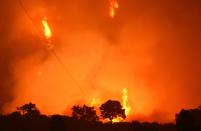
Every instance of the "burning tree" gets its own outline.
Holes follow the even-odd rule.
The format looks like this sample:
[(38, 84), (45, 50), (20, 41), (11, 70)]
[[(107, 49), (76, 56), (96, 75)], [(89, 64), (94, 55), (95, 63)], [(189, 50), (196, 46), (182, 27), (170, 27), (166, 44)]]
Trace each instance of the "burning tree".
[(95, 111), (94, 107), (89, 107), (85, 105), (82, 107), (78, 105), (77, 106), (73, 106), (72, 111), (72, 117), (79, 120), (94, 121), (98, 121), (98, 117), (96, 113), (96, 109)]
[(101, 113), (101, 117), (104, 119), (108, 119), (112, 122), (113, 119), (118, 118), (124, 119), (126, 118), (125, 109), (123, 109), (123, 108), (119, 101), (109, 100), (108, 101), (101, 105), (100, 109)]

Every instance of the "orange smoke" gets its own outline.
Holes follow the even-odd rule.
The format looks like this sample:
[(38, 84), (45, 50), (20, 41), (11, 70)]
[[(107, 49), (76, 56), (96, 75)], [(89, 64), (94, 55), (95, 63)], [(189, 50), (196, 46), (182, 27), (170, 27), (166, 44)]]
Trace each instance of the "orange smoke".
[[(175, 114), (182, 108), (190, 108), (198, 105), (201, 103), (199, 87), (200, 83), (198, 76), (201, 72), (200, 68), (200, 54), (199, 50), (200, 44), (199, 30), (196, 26), (201, 25), (198, 21), (199, 11), (195, 8), (185, 8), (180, 5), (186, 2), (181, 3), (177, 6), (172, 7), (171, 2), (161, 2), (157, 3), (148, 1), (128, 1), (121, 5), (120, 1), (116, 0), (110, 0), (106, 1), (108, 4), (106, 14), (111, 19), (118, 15), (118, 6), (121, 6), (121, 12), (125, 15), (120, 15), (115, 23), (105, 20), (106, 15), (101, 13), (105, 11), (105, 3), (101, 1), (92, 2), (88, 1), (47, 1), (27, 2), (25, 4), (37, 27), (39, 26), (50, 31), (47, 34), (42, 31), (42, 37), (48, 42), (47, 38), (52, 41), (54, 36), (57, 47), (55, 50), (83, 90), (87, 93), (87, 97), (83, 97), (83, 93), (76, 87), (74, 82), (69, 77), (53, 55), (46, 51), (40, 46), (36, 47), (39, 40), (35, 36), (34, 27), (21, 10), (17, 12), (21, 17), (18, 17), (16, 22), (13, 22), (13, 17), (9, 16), (10, 22), (1, 22), (3, 29), (14, 32), (6, 33), (2, 30), (1, 38), (8, 34), (13, 37), (3, 38), (4, 44), (0, 47), (3, 58), (3, 67), (11, 68), (9, 71), (15, 70), (14, 74), (17, 82), (16, 91), (11, 90), (14, 94), (15, 100), (3, 109), (7, 112), (14, 110), (19, 106), (31, 101), (36, 104), (42, 113), (49, 114), (62, 113), (68, 109), (70, 115), (71, 107), (75, 104), (83, 104), (95, 97), (96, 101), (95, 106), (109, 99), (114, 99), (121, 100), (121, 93), (122, 87), (127, 87), (129, 94), (129, 105), (133, 108), (128, 115), (129, 119), (135, 119), (155, 121), (165, 121), (174, 120)], [(8, 62), (9, 65), (4, 65), (6, 59), (13, 63)], [(8, 40), (14, 40), (9, 44), (5, 43)], [(5, 12), (9, 11), (13, 15), (12, 11), (5, 8)], [(95, 2), (98, 8), (93, 10)], [(178, 28), (176, 28), (178, 22), (182, 22)], [(178, 6), (183, 10), (178, 12)], [(4, 74), (2, 78), (9, 79)], [(55, 21), (49, 21), (50, 17)], [(16, 47), (9, 51), (10, 47)], [(143, 2), (148, 2), (148, 4), (143, 4)], [(16, 57), (21, 59), (16, 61)], [(5, 18), (8, 17), (6, 12)], [(3, 68), (2, 76), (5, 69)], [(47, 18), (42, 17), (47, 15)], [(4, 27), (4, 23), (7, 23)]]
[(110, 0), (110, 15), (113, 19), (114, 18), (116, 11), (119, 7), (119, 5), (117, 1), (115, 0)]

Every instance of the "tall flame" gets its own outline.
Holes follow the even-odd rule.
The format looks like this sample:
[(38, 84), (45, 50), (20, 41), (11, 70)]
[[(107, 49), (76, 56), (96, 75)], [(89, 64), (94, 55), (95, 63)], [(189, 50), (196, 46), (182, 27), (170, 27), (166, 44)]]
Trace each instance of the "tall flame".
[(124, 88), (122, 92), (122, 95), (123, 107), (125, 109), (125, 113), (127, 117), (128, 116), (131, 110), (131, 107), (127, 105), (128, 96), (128, 92), (126, 88)]
[[(128, 105), (128, 91), (125, 87), (122, 91), (122, 108), (125, 110), (125, 114), (127, 118), (128, 117), (130, 113), (131, 110), (131, 106)], [(117, 117), (112, 119), (112, 123), (116, 123), (121, 122), (124, 120), (121, 116), (117, 116)], [(93, 107), (97, 105), (97, 99), (93, 98), (90, 102), (90, 106)], [(106, 119), (104, 119), (103, 122), (104, 123), (110, 122), (110, 119), (108, 118)]]
[(48, 38), (48, 40), (52, 37), (52, 33), (50, 28), (46, 17), (42, 20), (42, 22), (44, 34), (47, 40)]
[(114, 18), (116, 11), (119, 7), (119, 5), (117, 1), (115, 0), (110, 0), (110, 15), (113, 19)]
[[(125, 109), (125, 113), (126, 117), (128, 116), (131, 110), (131, 107), (127, 105), (128, 95), (128, 91), (125, 87), (122, 91), (122, 95), (123, 109)], [(111, 122), (115, 123), (123, 121), (123, 118), (122, 117), (118, 117), (111, 120), (113, 121)]]

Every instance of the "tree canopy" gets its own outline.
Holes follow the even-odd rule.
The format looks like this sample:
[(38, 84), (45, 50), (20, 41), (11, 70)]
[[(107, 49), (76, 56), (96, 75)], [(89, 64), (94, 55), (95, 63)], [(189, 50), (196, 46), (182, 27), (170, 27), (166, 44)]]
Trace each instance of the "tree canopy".
[(125, 111), (125, 109), (123, 109), (121, 103), (118, 101), (113, 100), (109, 100), (107, 101), (103, 104), (101, 105), (100, 109), (101, 113), (101, 117), (104, 119), (107, 119), (108, 118), (111, 122), (113, 118), (115, 118), (120, 117), (124, 119), (126, 118)]
[(98, 115), (97, 117), (96, 110), (95, 111), (94, 107), (89, 107), (85, 105), (82, 106), (82, 107), (78, 105), (77, 106), (73, 106), (72, 111), (72, 117), (79, 120), (93, 121), (97, 121), (98, 119)]
[(36, 114), (40, 114), (40, 112), (37, 108), (35, 104), (32, 104), (31, 102), (29, 103), (24, 105), (20, 107), (17, 107), (17, 111), (23, 115), (27, 115)]

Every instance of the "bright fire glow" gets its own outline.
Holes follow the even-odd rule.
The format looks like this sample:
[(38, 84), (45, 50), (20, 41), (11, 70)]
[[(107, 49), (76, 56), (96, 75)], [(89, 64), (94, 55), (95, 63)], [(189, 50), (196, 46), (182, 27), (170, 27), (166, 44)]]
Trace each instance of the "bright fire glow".
[(91, 101), (90, 106), (93, 107), (97, 104), (95, 103), (97, 103), (95, 98), (94, 97)]
[(118, 117), (113, 119), (112, 118), (112, 123), (117, 123), (122, 121), (124, 119), (122, 117)]
[(117, 1), (115, 0), (110, 0), (110, 15), (113, 19), (114, 18), (116, 11), (119, 7), (119, 5)]
[(38, 73), (38, 76), (41, 76), (42, 74), (42, 72), (40, 70)]
[(52, 37), (52, 33), (50, 28), (46, 17), (42, 20), (42, 22), (44, 34), (46, 38), (46, 39), (50, 39)]
[(127, 117), (128, 116), (131, 110), (131, 107), (127, 105), (128, 93), (127, 89), (125, 89), (127, 88), (123, 89), (122, 94), (123, 108), (125, 109), (125, 113)]
[[(125, 114), (127, 118), (131, 110), (131, 107), (127, 105), (128, 95), (128, 91), (125, 87), (122, 91), (122, 97), (123, 109), (125, 109)], [(118, 117), (113, 119), (112, 120), (113, 123), (121, 122), (123, 119), (122, 117)]]

